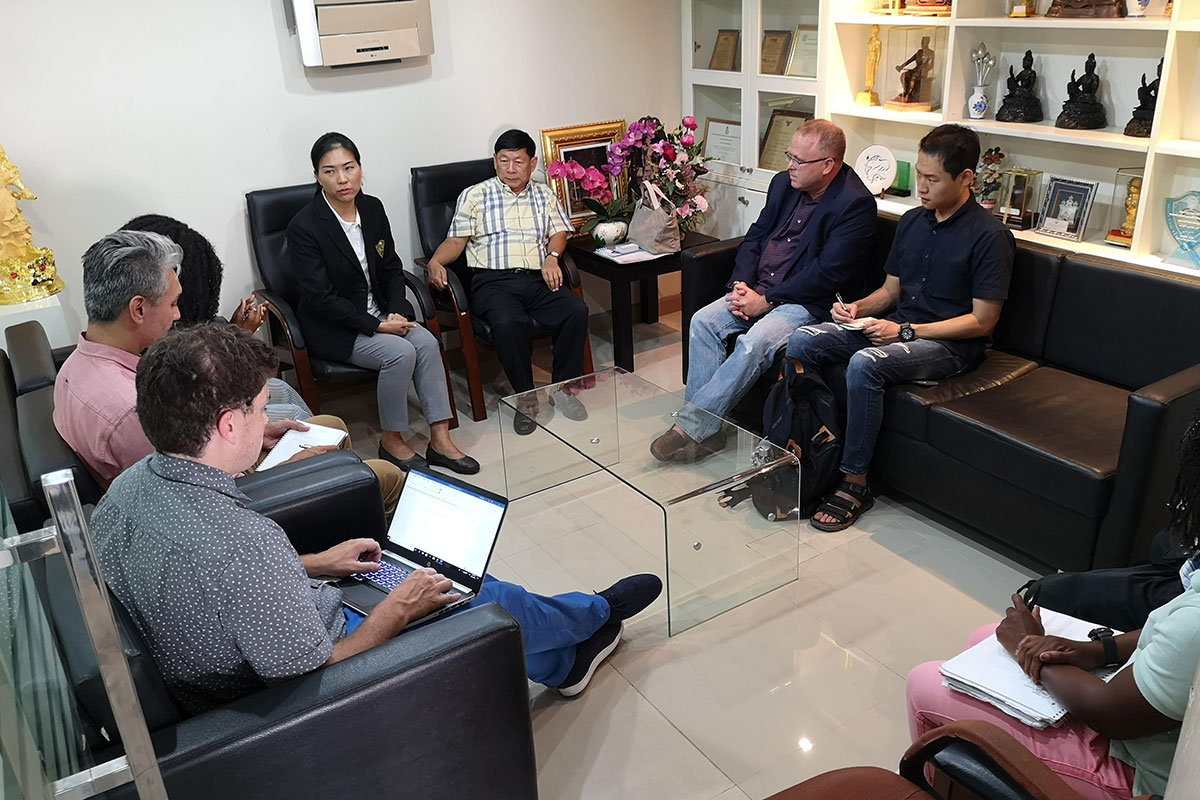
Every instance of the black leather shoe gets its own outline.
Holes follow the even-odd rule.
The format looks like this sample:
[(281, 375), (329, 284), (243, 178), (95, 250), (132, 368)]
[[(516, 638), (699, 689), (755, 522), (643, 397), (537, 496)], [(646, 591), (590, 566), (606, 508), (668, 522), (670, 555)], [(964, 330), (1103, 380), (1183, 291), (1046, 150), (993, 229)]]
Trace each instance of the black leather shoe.
[(513, 423), (514, 431), (519, 435), (528, 435), (534, 432), (537, 427), (536, 419), (540, 406), (536, 394), (531, 394), (518, 400)]
[(430, 445), (426, 449), (425, 460), (432, 466), (443, 467), (459, 474), (472, 475), (478, 473), (481, 467), (478, 461), (467, 455), (460, 458), (451, 458), (440, 453)]
[(378, 457), (395, 465), (403, 471), (407, 472), (414, 467), (423, 471), (428, 471), (429, 465), (421, 455), (417, 454), (407, 459), (401, 459), (395, 456), (380, 443), (378, 451)]

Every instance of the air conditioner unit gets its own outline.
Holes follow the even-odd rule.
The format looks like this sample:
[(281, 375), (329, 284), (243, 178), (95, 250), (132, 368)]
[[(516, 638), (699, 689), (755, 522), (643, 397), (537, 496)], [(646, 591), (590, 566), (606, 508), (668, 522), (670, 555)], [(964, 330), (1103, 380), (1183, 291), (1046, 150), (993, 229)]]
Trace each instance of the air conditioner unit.
[(336, 66), (388, 61), (432, 54), (434, 50), (429, 0), (291, 0), (304, 66)]

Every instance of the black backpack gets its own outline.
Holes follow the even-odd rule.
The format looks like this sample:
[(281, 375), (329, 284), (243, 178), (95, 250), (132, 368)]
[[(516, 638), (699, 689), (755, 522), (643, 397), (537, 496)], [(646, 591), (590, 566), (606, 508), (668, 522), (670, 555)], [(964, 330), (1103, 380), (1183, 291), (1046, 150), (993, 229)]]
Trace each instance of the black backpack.
[(800, 484), (798, 505), (796, 491), (796, 473), (794, 468), (776, 469), (749, 479), (745, 484), (725, 491), (717, 500), (723, 507), (735, 506), (749, 497), (761, 515), (771, 521), (810, 517), (839, 480), (843, 446), (842, 431), (835, 398), (821, 377), (813, 372), (801, 372), (793, 360), (785, 359), (779, 379), (769, 392), (764, 408), (763, 427), (765, 438), (773, 444), (794, 453), (800, 461)]

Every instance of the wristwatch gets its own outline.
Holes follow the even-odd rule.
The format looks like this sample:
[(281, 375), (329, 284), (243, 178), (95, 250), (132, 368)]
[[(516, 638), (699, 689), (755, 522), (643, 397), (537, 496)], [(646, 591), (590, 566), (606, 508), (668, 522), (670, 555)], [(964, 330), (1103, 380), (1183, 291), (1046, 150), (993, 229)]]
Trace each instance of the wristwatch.
[(1088, 636), (1090, 640), (1099, 642), (1103, 645), (1105, 662), (1103, 666), (1117, 666), (1121, 664), (1114, 636), (1114, 632), (1111, 628), (1105, 627), (1097, 627), (1089, 632)]
[(899, 340), (902, 342), (911, 342), (917, 337), (910, 323), (905, 323), (901, 323), (899, 333)]
[(562, 255), (558, 252), (554, 251), (549, 251), (548, 254), (549, 256), (553, 256), (556, 260), (560, 260)]

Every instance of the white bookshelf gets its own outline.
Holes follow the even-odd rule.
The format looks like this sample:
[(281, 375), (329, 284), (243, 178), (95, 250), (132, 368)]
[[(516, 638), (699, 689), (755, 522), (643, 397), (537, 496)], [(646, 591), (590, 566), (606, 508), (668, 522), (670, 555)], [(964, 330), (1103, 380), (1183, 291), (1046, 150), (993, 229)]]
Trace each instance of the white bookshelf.
[[(1200, 188), (1200, 0), (1176, 0), (1172, 18), (1162, 16), (1167, 0), (1153, 0), (1144, 19), (1085, 20), (1038, 17), (1020, 19), (1007, 17), (1007, 0), (957, 0), (948, 17), (871, 15), (872, 0), (682, 0), (684, 23), (683, 105), (687, 113), (741, 121), (743, 133), (740, 164), (714, 164), (714, 173), (738, 208), (716, 211), (742, 220), (759, 207), (772, 172), (758, 168), (758, 146), (770, 115), (766, 97), (803, 96), (818, 117), (834, 119), (847, 133), (849, 162), (868, 144), (886, 144), (902, 161), (915, 162), (918, 140), (932, 127), (949, 121), (968, 125), (980, 134), (984, 147), (998, 146), (1009, 156), (1002, 167), (1022, 166), (1042, 171), (1039, 196), (1050, 174), (1098, 182), (1100, 186), (1082, 243), (1067, 242), (1027, 231), (1014, 233), (1019, 239), (1122, 262), (1174, 271), (1190, 271), (1164, 261), (1175, 249), (1164, 219), (1164, 199)], [(944, 28), (941, 107), (931, 112), (903, 112), (855, 105), (854, 96), (863, 89), (866, 44), (871, 25), (877, 24), (883, 37), (899, 26)], [(762, 31), (793, 26), (802, 18), (819, 25), (820, 49), (817, 76), (805, 79), (757, 74)], [(1093, 132), (1055, 128), (1072, 68), (1081, 73), (1087, 54), (1095, 52), (1109, 126)], [(993, 118), (1001, 103), (1009, 65), (1018, 69), (1026, 48), (1033, 51), (1045, 121), (1038, 124), (999, 123)], [(1117, 169), (1144, 168), (1143, 191), (1132, 248), (1120, 248), (1103, 242), (1111, 218)], [(1159, 59), (1165, 60), (1153, 132), (1150, 138), (1126, 137), (1123, 132), (1135, 106), (1142, 72), (1152, 81)], [(974, 77), (969, 52), (982, 41), (998, 60), (989, 85), (990, 108), (984, 120), (969, 120), (965, 105)], [(742, 30), (740, 71), (720, 73), (706, 69), (717, 29), (737, 26)], [(880, 210), (901, 213), (917, 204), (913, 198), (880, 199)], [(883, 100), (889, 54), (886, 39), (876, 87)], [(711, 229), (731, 229), (736, 225), (727, 219)], [(1038, 0), (1038, 11), (1044, 14), (1051, 0)], [(1123, 185), (1115, 202), (1124, 206)]]

